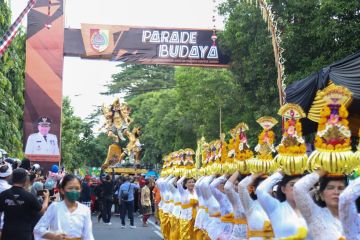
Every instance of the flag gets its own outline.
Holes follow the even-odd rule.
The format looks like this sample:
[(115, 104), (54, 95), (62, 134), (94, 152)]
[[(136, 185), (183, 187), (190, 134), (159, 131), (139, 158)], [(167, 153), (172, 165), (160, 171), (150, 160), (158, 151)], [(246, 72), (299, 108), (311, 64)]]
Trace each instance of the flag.
[(16, 35), (23, 19), (25, 17), (35, 4), (36, 2), (36, 0), (29, 0), (29, 1), (26, 7), (21, 13), (15, 21), (9, 28), (4, 35), (0, 40), (0, 57), (1, 57), (9, 46)]

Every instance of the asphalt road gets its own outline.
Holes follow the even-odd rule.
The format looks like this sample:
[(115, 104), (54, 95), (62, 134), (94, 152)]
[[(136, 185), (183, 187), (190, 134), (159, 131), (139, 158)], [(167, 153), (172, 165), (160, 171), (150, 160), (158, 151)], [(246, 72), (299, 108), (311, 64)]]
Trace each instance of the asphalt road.
[(153, 218), (149, 218), (149, 227), (142, 227), (142, 221), (136, 213), (135, 215), (135, 223), (136, 229), (129, 228), (129, 221), (130, 220), (126, 219), (126, 223), (127, 225), (125, 229), (122, 230), (119, 216), (113, 216), (111, 220), (112, 225), (106, 225), (102, 222), (98, 223), (97, 219), (94, 215), (92, 219), (93, 223), (93, 228), (94, 238), (97, 240), (122, 240), (120, 239), (129, 240), (161, 240), (162, 238), (161, 232), (159, 226), (155, 225)]

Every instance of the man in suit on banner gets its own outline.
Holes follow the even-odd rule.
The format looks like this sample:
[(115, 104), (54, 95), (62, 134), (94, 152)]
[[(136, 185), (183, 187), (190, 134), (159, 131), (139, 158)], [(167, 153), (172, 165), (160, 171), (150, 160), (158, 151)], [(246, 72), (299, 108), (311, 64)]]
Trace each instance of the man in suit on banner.
[(59, 151), (58, 142), (56, 135), (52, 134), (49, 133), (51, 127), (50, 127), (52, 122), (51, 121), (48, 117), (40, 117), (38, 120), (38, 130), (39, 132), (31, 134), (28, 138), (27, 141), (25, 152), (26, 156), (27, 154), (42, 155), (59, 155)]

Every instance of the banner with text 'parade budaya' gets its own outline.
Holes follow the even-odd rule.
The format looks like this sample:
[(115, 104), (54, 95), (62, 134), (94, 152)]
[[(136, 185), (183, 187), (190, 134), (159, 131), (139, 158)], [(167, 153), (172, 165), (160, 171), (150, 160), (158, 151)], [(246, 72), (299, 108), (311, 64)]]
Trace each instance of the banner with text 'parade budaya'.
[(154, 64), (184, 65), (189, 66), (201, 66), (226, 67), (229, 63), (229, 58), (223, 53), (222, 53), (217, 45), (216, 36), (212, 30), (188, 29), (155, 28), (151, 27), (138, 27), (106, 25), (82, 24), (81, 29), (81, 35), (83, 40), (84, 52), (81, 57), (90, 58), (102, 58), (131, 63)]

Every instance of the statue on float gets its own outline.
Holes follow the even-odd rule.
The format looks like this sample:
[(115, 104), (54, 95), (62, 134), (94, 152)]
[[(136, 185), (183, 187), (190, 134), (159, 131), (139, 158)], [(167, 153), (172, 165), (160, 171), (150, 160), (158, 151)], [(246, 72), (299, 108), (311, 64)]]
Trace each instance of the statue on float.
[[(141, 134), (141, 128), (137, 127), (130, 131), (129, 127), (132, 122), (132, 120), (130, 116), (131, 112), (131, 108), (125, 103), (120, 103), (120, 99), (116, 99), (113, 103), (108, 106), (102, 106), (102, 112), (105, 118), (105, 123), (103, 127), (107, 133), (109, 137), (112, 137), (114, 143), (109, 146), (108, 151), (107, 157), (102, 167), (104, 169), (110, 166), (113, 166), (117, 164), (125, 164), (125, 158), (128, 157), (129, 159), (129, 163), (136, 166), (140, 165), (141, 151), (141, 145), (139, 138)], [(125, 141), (128, 140), (129, 142), (126, 147), (122, 149), (119, 144), (120, 141)]]

